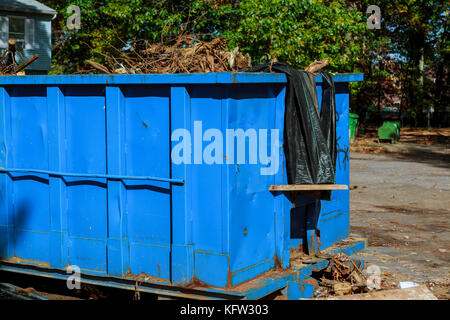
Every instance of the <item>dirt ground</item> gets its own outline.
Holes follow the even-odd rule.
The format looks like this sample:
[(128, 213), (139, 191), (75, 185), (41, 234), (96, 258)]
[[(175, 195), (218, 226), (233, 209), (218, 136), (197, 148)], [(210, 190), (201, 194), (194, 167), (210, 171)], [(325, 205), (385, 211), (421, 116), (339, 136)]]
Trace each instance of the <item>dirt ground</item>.
[(395, 144), (379, 144), (374, 137), (366, 136), (352, 144), (350, 159), (350, 186), (351, 234), (369, 238), (369, 247), (363, 252), (358, 254), (359, 258), (365, 259), (368, 264), (377, 265), (381, 270), (381, 277), (388, 286), (397, 286), (399, 281), (410, 281), (427, 284), (437, 297), (443, 299), (450, 299), (450, 234), (449, 230), (450, 198), (450, 166), (449, 129), (437, 132), (433, 131), (423, 131), (403, 130), (400, 142)]

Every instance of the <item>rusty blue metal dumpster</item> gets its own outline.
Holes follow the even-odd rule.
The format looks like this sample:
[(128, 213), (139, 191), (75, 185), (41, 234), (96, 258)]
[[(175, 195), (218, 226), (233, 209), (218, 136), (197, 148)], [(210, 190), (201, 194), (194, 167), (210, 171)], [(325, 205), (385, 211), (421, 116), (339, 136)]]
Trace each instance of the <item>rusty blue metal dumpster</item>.
[[(84, 282), (136, 290), (136, 280), (142, 290), (165, 296), (256, 299), (283, 288), (290, 292), (300, 277), (291, 260), (301, 246), (315, 247), (322, 251), (349, 237), (349, 190), (333, 191), (331, 201), (318, 201), (300, 194), (294, 209), (285, 194), (270, 193), (270, 185), (286, 184), (285, 160), (282, 146), (286, 79), (285, 74), (210, 73), (204, 74), (45, 76), (0, 76), (0, 269), (4, 270), (66, 279), (68, 266), (79, 266)], [(336, 86), (338, 153), (336, 183), (349, 184), (348, 82), (362, 80), (362, 74), (338, 75), (334, 78)], [(309, 227), (308, 211), (320, 206), (320, 214), (315, 226)], [(320, 242), (307, 244), (310, 229), (320, 230)], [(256, 160), (252, 158), (251, 142), (258, 147), (268, 144)], [(349, 251), (364, 248), (364, 241), (354, 241)], [(245, 152), (239, 155), (239, 134)], [(321, 76), (317, 77), (317, 90), (321, 92)]]

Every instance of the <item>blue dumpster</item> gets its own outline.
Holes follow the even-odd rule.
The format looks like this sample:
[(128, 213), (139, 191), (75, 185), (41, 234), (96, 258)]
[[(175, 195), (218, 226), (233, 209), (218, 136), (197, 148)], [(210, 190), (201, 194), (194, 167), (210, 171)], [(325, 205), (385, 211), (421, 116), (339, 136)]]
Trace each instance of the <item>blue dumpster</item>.
[[(308, 195), (299, 194), (294, 208), (284, 193), (271, 193), (268, 187), (287, 183), (282, 144), (286, 79), (285, 74), (210, 73), (200, 74), (48, 76), (0, 76), (0, 269), (4, 270), (67, 279), (69, 266), (79, 266), (83, 282), (136, 290), (137, 280), (141, 290), (164, 296), (256, 299), (287, 287), (289, 282), (299, 281), (297, 268), (293, 268), (292, 257), (301, 253), (300, 248), (326, 250), (349, 236), (349, 190), (333, 191), (331, 201), (319, 201)], [(338, 153), (335, 183), (349, 185), (348, 82), (363, 80), (359, 73), (334, 76), (336, 87)], [(358, 240), (345, 250), (360, 250), (366, 242)], [(317, 77), (317, 90), (321, 93), (321, 76)], [(318, 217), (308, 215), (309, 210), (319, 212)]]

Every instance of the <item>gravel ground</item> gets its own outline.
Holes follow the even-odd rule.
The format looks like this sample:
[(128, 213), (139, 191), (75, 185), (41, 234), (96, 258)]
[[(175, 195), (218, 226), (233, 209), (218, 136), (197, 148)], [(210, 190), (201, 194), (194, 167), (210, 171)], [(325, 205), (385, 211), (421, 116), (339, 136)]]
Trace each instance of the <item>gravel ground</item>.
[(414, 144), (398, 144), (386, 146), (387, 153), (370, 154), (350, 153), (350, 184), (351, 234), (369, 238), (369, 246), (364, 252), (357, 254), (361, 258), (380, 267), (383, 280), (395, 286), (399, 281), (413, 281), (417, 283), (426, 283), (436, 291), (440, 298), (450, 298), (450, 233), (448, 228), (450, 209), (450, 150), (447, 145), (436, 145), (430, 146)]

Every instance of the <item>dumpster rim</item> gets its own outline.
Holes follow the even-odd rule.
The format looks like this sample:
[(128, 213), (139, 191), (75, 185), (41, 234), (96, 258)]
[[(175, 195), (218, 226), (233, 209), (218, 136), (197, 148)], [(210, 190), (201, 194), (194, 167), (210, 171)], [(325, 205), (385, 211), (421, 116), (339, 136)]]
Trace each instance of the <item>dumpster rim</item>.
[[(276, 83), (285, 84), (287, 81), (286, 75), (282, 73), (257, 73), (235, 72), (223, 72), (219, 73), (161, 74), (112, 75), (39, 75), (17, 76), (0, 76), (0, 86), (13, 85), (87, 85), (96, 84), (100, 85), (153, 84), (166, 84), (170, 85), (199, 84), (263, 84)], [(363, 73), (357, 73), (339, 74), (337, 73), (332, 75), (335, 82), (348, 82), (363, 81)], [(322, 83), (322, 77), (319, 73), (316, 78), (317, 83)]]

